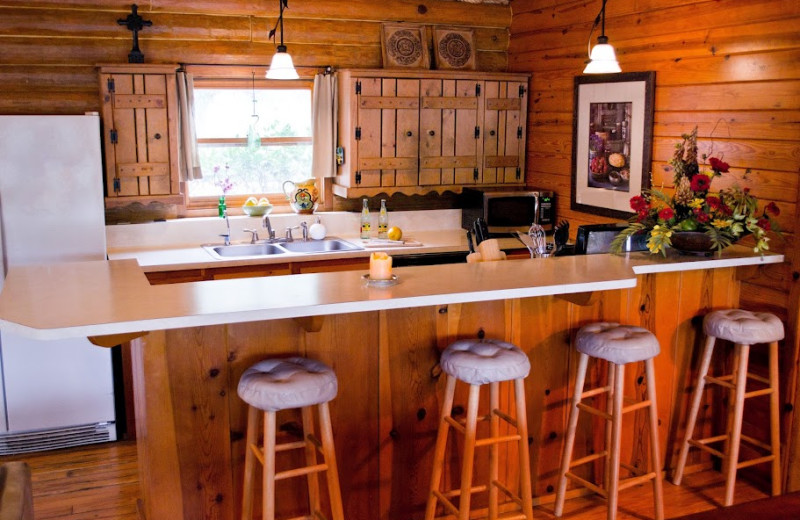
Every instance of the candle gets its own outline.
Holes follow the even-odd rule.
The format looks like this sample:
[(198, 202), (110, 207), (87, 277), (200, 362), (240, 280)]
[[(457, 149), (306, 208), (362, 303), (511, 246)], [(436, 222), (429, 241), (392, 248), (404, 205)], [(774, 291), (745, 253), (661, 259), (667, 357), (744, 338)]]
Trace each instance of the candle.
[(392, 278), (392, 257), (384, 252), (372, 252), (370, 258), (370, 269), (369, 276), (371, 280), (387, 280)]

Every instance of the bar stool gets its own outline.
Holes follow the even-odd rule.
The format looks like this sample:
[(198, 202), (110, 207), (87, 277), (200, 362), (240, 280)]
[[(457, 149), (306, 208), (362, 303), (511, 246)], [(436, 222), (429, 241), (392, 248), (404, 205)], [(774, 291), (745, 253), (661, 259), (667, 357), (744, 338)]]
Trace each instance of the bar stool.
[[(520, 507), (521, 513), (503, 518), (532, 520), (532, 501), (524, 379), (530, 371), (530, 363), (525, 353), (512, 344), (497, 340), (459, 340), (448, 346), (440, 357), (440, 366), (447, 375), (446, 387), (435, 449), (430, 491), (424, 520), (434, 520), (437, 505), (440, 501), (445, 509), (459, 520), (467, 520), (470, 516), (471, 494), (488, 491), (488, 520), (496, 520), (500, 511), (499, 492), (501, 491)], [(464, 435), (464, 443), (460, 483), (460, 488), (447, 491), (440, 490), (447, 441), (450, 427)], [(498, 443), (516, 442), (518, 449), (519, 479), (519, 496), (498, 480), (499, 470), (499, 454)], [(489, 473), (488, 484), (472, 486), (475, 447), (489, 446)], [(480, 387), (487, 384), (490, 391), (489, 413), (480, 420), (490, 421), (490, 436), (478, 439), (476, 433), (477, 428)], [(452, 418), (451, 413), (457, 380), (469, 384), (466, 419), (463, 423)], [(515, 418), (499, 409), (499, 383), (503, 381), (513, 381), (515, 397)], [(500, 435), (500, 418), (516, 429), (516, 434)], [(454, 497), (459, 497), (458, 507), (450, 500)]]
[[(246, 370), (239, 381), (238, 395), (249, 405), (244, 476), (242, 520), (251, 520), (253, 507), (253, 484), (256, 458), (263, 466), (263, 520), (275, 520), (275, 481), (305, 475), (307, 479), (310, 513), (309, 518), (324, 517), (320, 511), (319, 472), (326, 472), (330, 507), (333, 520), (343, 520), (343, 512), (328, 404), (337, 394), (338, 384), (336, 376), (332, 369), (320, 362), (300, 357), (293, 357), (284, 359), (268, 359), (257, 363)], [(276, 411), (301, 408), (304, 438), (300, 441), (276, 445)], [(276, 473), (276, 453), (301, 448), (305, 450), (306, 466)], [(264, 412), (264, 438), (262, 447), (257, 446), (260, 411)], [(321, 442), (314, 434), (313, 406), (319, 411)], [(317, 455), (319, 449), (324, 461), (318, 464)]]
[[(658, 340), (650, 331), (640, 327), (621, 325), (617, 323), (600, 322), (587, 325), (578, 330), (575, 346), (580, 354), (556, 496), (555, 516), (562, 516), (568, 478), (608, 499), (607, 518), (611, 520), (616, 519), (619, 491), (652, 479), (656, 520), (664, 519), (661, 468), (659, 450), (655, 376), (653, 359), (660, 351)], [(624, 413), (647, 407), (649, 411), (649, 418), (651, 453), (651, 467), (649, 472), (619, 480), (622, 419)], [(605, 431), (605, 450), (571, 462), (579, 413), (582, 410), (607, 420)], [(644, 361), (646, 377), (646, 400), (623, 407), (625, 364)], [(608, 361), (608, 386), (583, 391), (590, 356)], [(605, 458), (605, 477), (602, 487), (571, 472), (573, 468), (601, 458)], [(583, 403), (584, 399), (598, 396), (608, 393), (607, 410), (601, 410)], [(636, 468), (623, 464), (632, 473)]]
[[(729, 507), (733, 502), (735, 480), (738, 469), (765, 462), (772, 461), (772, 496), (780, 495), (780, 441), (778, 387), (779, 380), (778, 365), (778, 342), (784, 338), (783, 323), (774, 314), (734, 309), (712, 311), (704, 318), (703, 327), (707, 337), (692, 400), (686, 429), (673, 482), (680, 486), (690, 446), (698, 447), (722, 459), (726, 479), (724, 505)], [(704, 388), (706, 382), (716, 384), (729, 389), (733, 405), (728, 412), (727, 434), (694, 440), (693, 434)], [(770, 445), (741, 434), (745, 398), (770, 395)], [(732, 374), (716, 377), (708, 376), (709, 368), (716, 339), (726, 340), (734, 344), (734, 368)], [(769, 343), (769, 378), (748, 372), (749, 351), (751, 345)], [(739, 463), (739, 448), (742, 440), (767, 453), (767, 455)], [(748, 378), (768, 386), (746, 392)], [(717, 450), (708, 445), (720, 441), (724, 441), (723, 451)]]

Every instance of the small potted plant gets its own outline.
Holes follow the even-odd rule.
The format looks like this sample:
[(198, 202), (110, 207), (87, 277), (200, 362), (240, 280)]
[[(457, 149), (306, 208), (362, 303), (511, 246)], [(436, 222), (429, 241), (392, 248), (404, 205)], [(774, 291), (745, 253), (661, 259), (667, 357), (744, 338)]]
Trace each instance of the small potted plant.
[(670, 163), (674, 171), (674, 191), (672, 195), (653, 189), (631, 198), (631, 207), (637, 214), (629, 220), (629, 224), (611, 243), (611, 252), (620, 252), (628, 237), (638, 234), (647, 234), (646, 243), (650, 253), (666, 255), (667, 247), (690, 253), (706, 253), (723, 250), (743, 237), (752, 234), (755, 240), (754, 252), (761, 253), (769, 249), (767, 232), (771, 231), (780, 232), (772, 218), (779, 215), (780, 211), (776, 203), (770, 202), (760, 211), (757, 198), (750, 194), (749, 189), (736, 186), (716, 192), (711, 192), (711, 184), (714, 178), (728, 172), (730, 165), (713, 156), (708, 159), (709, 171), (703, 171), (698, 163), (697, 132), (697, 127), (691, 133), (682, 135), (682, 141), (678, 143)]

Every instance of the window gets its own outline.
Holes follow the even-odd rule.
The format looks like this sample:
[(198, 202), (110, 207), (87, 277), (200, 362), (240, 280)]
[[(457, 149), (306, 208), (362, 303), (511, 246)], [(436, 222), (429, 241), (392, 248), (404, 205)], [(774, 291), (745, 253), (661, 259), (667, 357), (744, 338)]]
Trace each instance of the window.
[[(196, 81), (195, 86), (195, 119), (199, 153), (204, 179), (187, 182), (189, 200), (207, 197), (219, 197), (227, 187), (227, 196), (257, 196), (282, 193), (282, 184), (287, 180), (297, 181), (311, 177), (311, 85), (272, 88), (241, 82), (233, 84), (220, 81), (206, 82)], [(258, 138), (248, 144), (249, 129), (254, 122)]]

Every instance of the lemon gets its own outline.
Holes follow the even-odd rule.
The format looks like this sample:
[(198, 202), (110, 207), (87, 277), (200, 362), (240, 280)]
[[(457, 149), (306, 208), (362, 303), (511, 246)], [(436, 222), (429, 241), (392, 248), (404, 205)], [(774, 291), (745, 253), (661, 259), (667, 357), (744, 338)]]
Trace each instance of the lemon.
[(257, 202), (257, 205), (262, 206), (269, 206), (270, 204), (269, 200), (265, 197), (261, 197)]
[(258, 202), (256, 198), (251, 196), (246, 201), (244, 205), (247, 206), (254, 206), (258, 204)]
[(402, 239), (403, 233), (401, 229), (399, 227), (393, 226), (387, 232), (387, 238), (390, 240), (398, 241)]

